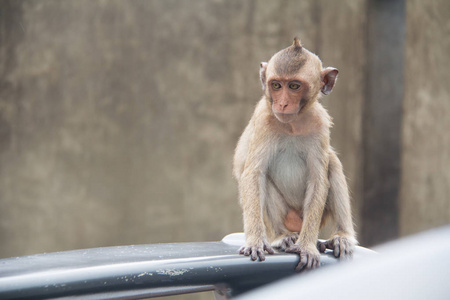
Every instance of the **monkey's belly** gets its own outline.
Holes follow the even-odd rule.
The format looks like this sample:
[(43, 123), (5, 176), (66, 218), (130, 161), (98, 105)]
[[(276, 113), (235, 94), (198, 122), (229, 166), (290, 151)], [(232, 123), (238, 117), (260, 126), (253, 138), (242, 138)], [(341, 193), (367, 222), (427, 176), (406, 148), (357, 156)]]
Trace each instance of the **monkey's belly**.
[(275, 191), (270, 194), (272, 201), (284, 201), (290, 208), (301, 209), (303, 205), (306, 189), (306, 185), (307, 171), (305, 162), (297, 151), (286, 149), (286, 150), (279, 152), (272, 162), (269, 166), (269, 171), (268, 173), (271, 179), (268, 184), (273, 184)]

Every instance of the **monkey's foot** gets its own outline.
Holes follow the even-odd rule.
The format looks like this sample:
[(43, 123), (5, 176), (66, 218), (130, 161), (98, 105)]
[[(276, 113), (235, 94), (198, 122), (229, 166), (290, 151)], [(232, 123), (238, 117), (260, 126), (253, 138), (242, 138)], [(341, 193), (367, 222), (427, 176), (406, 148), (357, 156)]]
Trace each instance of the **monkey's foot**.
[(270, 245), (266, 242), (263, 242), (259, 243), (249, 244), (247, 243), (239, 249), (239, 253), (244, 255), (246, 256), (250, 256), (251, 260), (254, 261), (258, 259), (258, 257), (260, 261), (264, 261), (265, 259), (265, 251), (270, 254), (274, 254), (274, 251)]
[(337, 234), (330, 239), (324, 242), (318, 242), (318, 247), (319, 251), (323, 253), (327, 249), (333, 250), (334, 256), (341, 259), (351, 259), (353, 255), (354, 248), (357, 243), (355, 238), (343, 235)]
[(315, 269), (319, 267), (320, 265), (320, 254), (318, 250), (314, 247), (311, 248), (311, 249), (303, 247), (299, 245), (296, 244), (286, 249), (285, 252), (290, 253), (295, 253), (299, 254), (300, 258), (300, 260), (298, 264), (295, 269), (296, 271), (300, 271), (304, 269)]
[(271, 246), (275, 248), (279, 248), (281, 251), (285, 251), (286, 249), (291, 247), (294, 246), (294, 245), (298, 238), (298, 233), (294, 232), (290, 232), (283, 235), (281, 235), (274, 240), (271, 245)]

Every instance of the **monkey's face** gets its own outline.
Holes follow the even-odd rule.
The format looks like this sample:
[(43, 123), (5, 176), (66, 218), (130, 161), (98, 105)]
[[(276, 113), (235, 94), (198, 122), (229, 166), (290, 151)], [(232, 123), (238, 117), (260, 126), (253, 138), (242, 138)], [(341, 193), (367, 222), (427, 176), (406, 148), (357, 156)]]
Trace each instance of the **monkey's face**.
[(268, 82), (267, 87), (269, 91), (271, 106), (273, 113), (280, 122), (287, 123), (292, 122), (298, 115), (308, 102), (307, 98), (308, 90), (309, 90), (308, 83), (298, 78), (293, 78), (271, 77)]
[(314, 102), (318, 100), (320, 92), (326, 95), (331, 91), (338, 73), (337, 69), (331, 68), (322, 69), (322, 63), (318, 57), (306, 49), (302, 47), (298, 39), (294, 39), (294, 43), (289, 47), (280, 51), (273, 56), (268, 63), (261, 63), (260, 74), (264, 92), (270, 106), (275, 116), (280, 122), (287, 123), (294, 121), (301, 112), (307, 110)]
[(318, 97), (321, 85), (321, 62), (316, 56), (305, 49), (302, 49), (301, 53), (296, 53), (292, 51), (287, 55), (284, 50), (273, 56), (267, 65), (266, 71), (267, 79), (265, 87), (266, 96), (271, 106), (272, 111), (277, 119), (281, 122), (286, 123), (294, 121), (298, 115), (308, 108)]

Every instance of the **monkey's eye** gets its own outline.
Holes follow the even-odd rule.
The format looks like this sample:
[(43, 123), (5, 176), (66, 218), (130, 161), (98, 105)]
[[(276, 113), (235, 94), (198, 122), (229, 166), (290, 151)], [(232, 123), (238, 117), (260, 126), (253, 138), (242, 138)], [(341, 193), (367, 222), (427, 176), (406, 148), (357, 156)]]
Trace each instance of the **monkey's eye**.
[(298, 83), (293, 82), (289, 83), (289, 88), (293, 90), (298, 90), (300, 88), (300, 84)]
[(272, 88), (276, 90), (280, 89), (281, 88), (281, 84), (277, 82), (273, 82), (272, 84)]

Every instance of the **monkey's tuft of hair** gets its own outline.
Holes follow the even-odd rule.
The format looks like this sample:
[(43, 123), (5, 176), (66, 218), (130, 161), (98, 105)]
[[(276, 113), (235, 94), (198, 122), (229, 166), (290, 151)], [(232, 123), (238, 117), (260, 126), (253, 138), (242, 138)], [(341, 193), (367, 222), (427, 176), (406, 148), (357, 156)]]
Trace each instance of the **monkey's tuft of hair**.
[(293, 45), (295, 50), (301, 50), (303, 47), (301, 43), (301, 42), (298, 37), (294, 37)]

